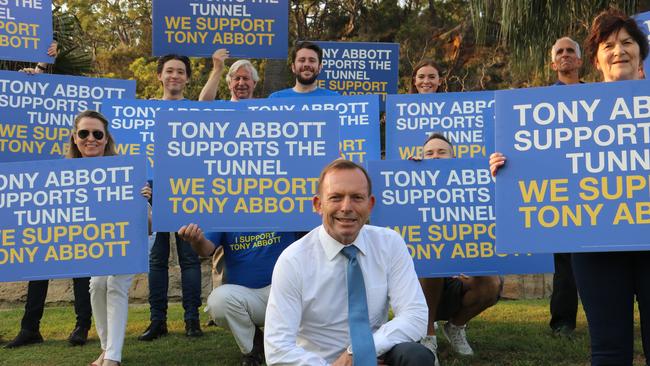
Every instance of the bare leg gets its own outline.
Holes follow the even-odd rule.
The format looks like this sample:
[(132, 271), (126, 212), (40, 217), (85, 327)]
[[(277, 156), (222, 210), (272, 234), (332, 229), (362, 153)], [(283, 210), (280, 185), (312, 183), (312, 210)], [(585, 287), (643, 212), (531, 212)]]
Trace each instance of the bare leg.
[(444, 283), (444, 278), (420, 278), (419, 280), (424, 294), (429, 311), (428, 316), (427, 335), (431, 336), (435, 336), (435, 323), (437, 311), (442, 294)]
[(498, 300), (502, 286), (499, 276), (478, 276), (476, 277), (463, 277), (460, 279), (463, 283), (463, 287), (465, 290), (462, 300), (462, 307), (453, 317), (450, 321), (453, 325), (461, 326), (466, 324), (473, 318), (488, 308), (494, 305)]
[(104, 357), (104, 351), (102, 351), (102, 352), (99, 356), (92, 364), (92, 365), (101, 366), (103, 365)]

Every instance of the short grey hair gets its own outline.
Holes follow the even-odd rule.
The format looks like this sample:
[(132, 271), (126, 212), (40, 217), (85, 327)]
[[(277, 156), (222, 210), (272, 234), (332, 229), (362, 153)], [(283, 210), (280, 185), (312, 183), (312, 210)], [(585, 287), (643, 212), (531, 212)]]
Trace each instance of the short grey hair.
[(230, 68), (226, 76), (226, 81), (228, 84), (231, 82), (232, 78), (237, 71), (242, 67), (246, 69), (250, 72), (252, 79), (255, 83), (259, 81), (259, 76), (257, 71), (250, 61), (245, 59), (241, 59), (233, 63)]
[(575, 47), (576, 57), (581, 60), (581, 49), (579, 43), (575, 41), (569, 37), (563, 37), (558, 39), (557, 39), (552, 47), (551, 53), (552, 59), (553, 60), (557, 52), (557, 45), (559, 41), (563, 40), (567, 40), (571, 42), (574, 46)]

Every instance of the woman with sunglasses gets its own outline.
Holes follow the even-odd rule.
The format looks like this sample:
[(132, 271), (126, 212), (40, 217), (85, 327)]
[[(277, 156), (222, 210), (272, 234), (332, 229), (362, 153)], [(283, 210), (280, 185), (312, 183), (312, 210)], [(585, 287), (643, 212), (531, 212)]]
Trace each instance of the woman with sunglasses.
[[(635, 296), (638, 303), (641, 320), (642, 343), (647, 362), (650, 351), (650, 308), (650, 251), (631, 251), (627, 252), (613, 252), (573, 253), (572, 262), (577, 286), (587, 318), (591, 342), (591, 365), (633, 365), (634, 330), (634, 304)], [(642, 62), (648, 56), (649, 48), (647, 39), (634, 20), (614, 8), (601, 13), (594, 19), (586, 43), (587, 53), (596, 68), (600, 73), (604, 82), (635, 80), (642, 79)], [(493, 153), (490, 158), (490, 168), (494, 176), (507, 159), (500, 153)]]
[[(90, 366), (111, 366), (120, 365), (121, 359), (121, 353), (124, 341), (128, 311), (128, 291), (132, 281), (133, 275), (93, 276), (90, 281), (90, 292), (92, 309), (95, 320), (95, 325), (101, 343), (102, 353)], [(68, 158), (86, 158), (116, 155), (114, 141), (108, 129), (108, 122), (103, 115), (95, 111), (84, 111), (75, 118), (73, 130), (70, 137), (70, 148), (66, 156)], [(151, 198), (152, 190), (147, 184), (140, 192), (147, 200)], [(148, 223), (151, 232), (151, 212), (149, 208)]]

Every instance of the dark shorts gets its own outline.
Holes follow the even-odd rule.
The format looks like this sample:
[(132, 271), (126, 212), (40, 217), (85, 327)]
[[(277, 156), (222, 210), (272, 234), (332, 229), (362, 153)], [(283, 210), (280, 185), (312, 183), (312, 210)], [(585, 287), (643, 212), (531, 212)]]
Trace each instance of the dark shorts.
[(448, 277), (444, 279), (444, 283), (442, 292), (436, 315), (436, 320), (448, 320), (454, 316), (462, 307), (462, 299), (465, 293), (462, 282), (459, 278)]
[[(436, 321), (441, 320), (448, 320), (456, 315), (460, 310), (462, 306), (462, 299), (466, 292), (462, 281), (458, 278), (448, 277), (444, 279), (443, 288), (436, 315)], [(499, 276), (500, 284), (499, 293), (496, 300), (497, 302), (500, 298), (503, 287), (504, 280), (503, 276)]]

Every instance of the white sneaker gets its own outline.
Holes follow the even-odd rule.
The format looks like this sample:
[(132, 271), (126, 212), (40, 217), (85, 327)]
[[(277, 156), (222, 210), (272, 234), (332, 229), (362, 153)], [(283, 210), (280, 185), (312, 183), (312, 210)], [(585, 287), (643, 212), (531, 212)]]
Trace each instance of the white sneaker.
[(425, 336), (425, 337), (421, 339), (420, 343), (428, 349), (434, 354), (434, 366), (440, 366), (440, 364), (437, 355), (437, 340), (436, 336)]
[(453, 350), (457, 353), (463, 356), (472, 356), (474, 353), (471, 347), (467, 342), (465, 330), (466, 326), (457, 326), (451, 323), (452, 322), (448, 322), (441, 328), (442, 332), (448, 340)]

